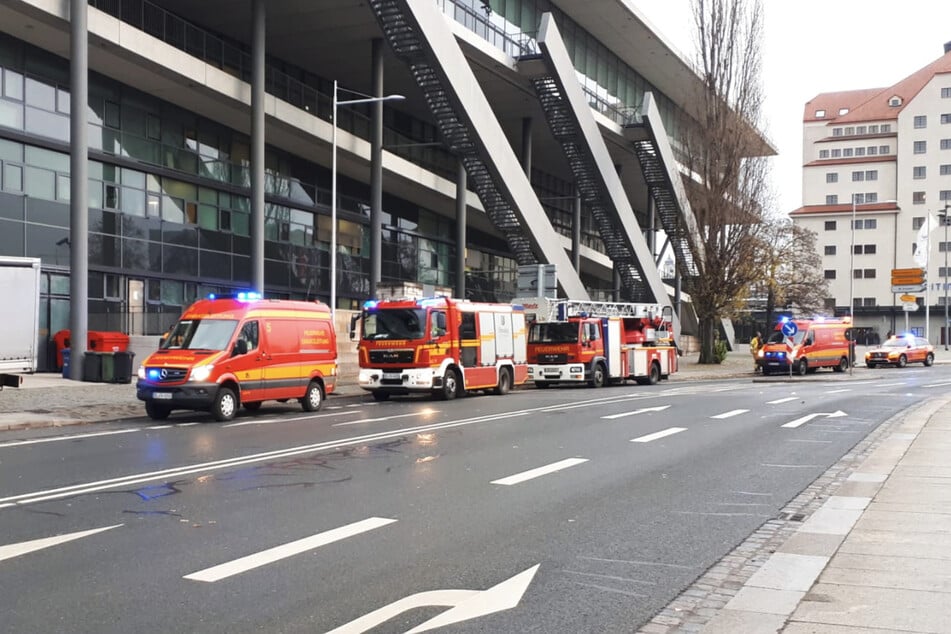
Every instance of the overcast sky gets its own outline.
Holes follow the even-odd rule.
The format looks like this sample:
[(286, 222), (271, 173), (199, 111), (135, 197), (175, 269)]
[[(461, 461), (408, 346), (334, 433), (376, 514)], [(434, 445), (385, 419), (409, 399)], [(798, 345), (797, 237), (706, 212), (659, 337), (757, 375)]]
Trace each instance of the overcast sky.
[[(780, 154), (773, 160), (772, 171), (780, 213), (787, 213), (801, 205), (802, 116), (805, 103), (820, 93), (856, 89), (889, 87), (943, 55), (943, 43), (951, 41), (951, 0), (907, 0), (900, 2), (877, 0), (831, 0), (810, 3), (764, 0), (766, 15), (764, 50), (765, 131)], [(694, 36), (689, 0), (630, 0), (657, 30), (691, 62), (695, 57)]]

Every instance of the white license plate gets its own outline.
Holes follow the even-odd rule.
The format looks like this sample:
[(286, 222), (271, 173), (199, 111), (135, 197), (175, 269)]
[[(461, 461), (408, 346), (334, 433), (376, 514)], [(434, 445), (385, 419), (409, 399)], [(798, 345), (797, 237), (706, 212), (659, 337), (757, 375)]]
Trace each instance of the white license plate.
[(172, 393), (168, 392), (154, 392), (152, 396), (154, 400), (172, 400)]
[(384, 372), (383, 374), (383, 378), (389, 380), (400, 380), (402, 377), (401, 373), (388, 373)]

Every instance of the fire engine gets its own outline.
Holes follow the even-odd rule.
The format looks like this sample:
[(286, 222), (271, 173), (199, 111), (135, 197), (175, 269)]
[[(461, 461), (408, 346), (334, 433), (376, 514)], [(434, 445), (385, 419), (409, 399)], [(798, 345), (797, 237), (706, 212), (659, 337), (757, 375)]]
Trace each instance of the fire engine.
[(640, 384), (653, 384), (677, 371), (677, 352), (671, 328), (672, 310), (670, 306), (541, 298), (523, 298), (512, 301), (523, 306), (530, 325), (528, 342), (529, 376), (538, 388), (546, 388), (555, 383), (585, 383), (593, 387), (634, 379)]
[(384, 401), (395, 395), (428, 392), (441, 399), (453, 399), (473, 390), (491, 390), (498, 394), (506, 394), (513, 386), (525, 383), (528, 376), (525, 314), (521, 307), (508, 304), (480, 303), (443, 297), (434, 298), (373, 300), (366, 302), (362, 311), (351, 320), (351, 339), (355, 338), (358, 321), (361, 335), (358, 350), (360, 371), (358, 381), (361, 388), (370, 392), (377, 401)]

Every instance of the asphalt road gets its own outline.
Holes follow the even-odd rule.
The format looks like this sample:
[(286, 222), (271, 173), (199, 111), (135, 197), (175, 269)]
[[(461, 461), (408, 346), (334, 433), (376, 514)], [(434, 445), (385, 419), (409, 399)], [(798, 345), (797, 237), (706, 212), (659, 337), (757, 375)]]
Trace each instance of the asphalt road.
[(147, 419), (63, 429), (0, 433), (0, 608), (5, 632), (329, 632), (405, 632), (442, 617), (452, 632), (629, 632), (635, 630), (890, 416), (951, 385), (951, 366), (856, 372), (853, 380), (754, 383), (746, 379), (590, 389), (523, 390), (504, 396), (473, 396), (450, 402), (419, 400), (329, 402), (314, 416), (277, 403), (227, 424), (208, 423), (205, 415), (176, 414), (163, 426)]

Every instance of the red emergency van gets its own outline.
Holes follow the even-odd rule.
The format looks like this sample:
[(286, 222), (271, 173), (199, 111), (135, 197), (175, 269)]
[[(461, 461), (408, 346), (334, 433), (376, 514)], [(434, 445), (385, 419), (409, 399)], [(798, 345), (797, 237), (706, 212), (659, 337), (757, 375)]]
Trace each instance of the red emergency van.
[(155, 420), (166, 419), (174, 409), (209, 410), (218, 422), (232, 419), (241, 405), (250, 410), (257, 410), (265, 400), (298, 400), (305, 411), (318, 411), (326, 394), (334, 392), (337, 376), (337, 345), (330, 311), (327, 305), (317, 302), (263, 299), (252, 293), (240, 293), (233, 296), (202, 299), (190, 306), (171, 329), (158, 350), (147, 358), (138, 371), (137, 398), (145, 402), (146, 413)]

